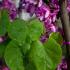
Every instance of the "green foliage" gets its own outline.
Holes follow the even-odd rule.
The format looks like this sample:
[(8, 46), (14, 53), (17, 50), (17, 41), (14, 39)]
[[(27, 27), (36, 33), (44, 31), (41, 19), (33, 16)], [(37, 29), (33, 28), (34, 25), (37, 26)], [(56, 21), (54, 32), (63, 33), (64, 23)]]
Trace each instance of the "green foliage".
[(9, 18), (7, 10), (4, 9), (0, 11), (0, 36), (1, 36), (5, 35), (7, 31), (7, 27), (9, 23)]
[(0, 44), (0, 58), (3, 58), (4, 54), (4, 53), (6, 46), (2, 44)]
[(41, 23), (38, 19), (34, 19), (36, 20), (32, 20), (30, 23), (29, 28), (29, 35), (32, 41), (38, 40), (43, 32), (44, 32), (44, 28), (43, 23)]
[(44, 43), (44, 47), (46, 52), (49, 56), (53, 63), (53, 67), (54, 69), (53, 70), (57, 67), (58, 63), (60, 63), (61, 58), (62, 56), (62, 52), (61, 47), (53, 38), (49, 38), (47, 42)]
[(25, 70), (36, 70), (36, 67), (32, 64), (34, 63), (29, 62), (31, 63), (27, 63), (25, 67)]
[(61, 45), (63, 41), (63, 39), (60, 33), (58, 32), (54, 32), (50, 34), (50, 38), (54, 38), (52, 39), (57, 40), (55, 41)]
[(24, 55), (27, 54), (30, 49), (30, 47), (31, 47), (29, 43), (25, 43), (21, 46), (20, 46), (22, 51)]
[(4, 58), (5, 57), (6, 64), (9, 66), (10, 70), (24, 70), (23, 61), (23, 57), (19, 48), (18, 49), (18, 45), (12, 41), (7, 45), (7, 49), (6, 47)]
[(10, 69), (11, 70), (55, 70), (61, 59), (62, 53), (61, 48), (60, 44), (61, 45), (60, 41), (62, 41), (62, 38), (60, 34), (56, 32), (57, 33), (52, 33), (48, 39), (45, 43), (41, 43), (39, 40), (44, 31), (44, 27), (43, 23), (38, 20), (39, 19), (34, 19), (29, 22), (26, 22), (20, 19), (16, 19), (12, 22), (9, 21), (9, 19), (7, 11), (3, 10), (2, 15), (1, 13), (0, 24), (0, 36), (5, 35), (5, 33), (8, 33), (8, 36), (10, 40), (7, 41), (10, 41), (6, 43), (5, 46), (1, 45), (0, 46), (0, 55), (2, 58), (3, 56), (7, 65)]
[(21, 46), (25, 41), (27, 34), (28, 36), (28, 32), (27, 23), (25, 21), (18, 19), (17, 19), (13, 21), (12, 24), (9, 25), (8, 30), (9, 37), (14, 40), (16, 40)]
[(37, 70), (51, 70), (53, 65), (51, 60), (48, 56), (48, 55), (45, 50), (43, 45), (40, 41), (36, 41), (32, 43), (30, 52), (29, 53), (29, 58), (31, 62), (33, 62), (36, 67)]

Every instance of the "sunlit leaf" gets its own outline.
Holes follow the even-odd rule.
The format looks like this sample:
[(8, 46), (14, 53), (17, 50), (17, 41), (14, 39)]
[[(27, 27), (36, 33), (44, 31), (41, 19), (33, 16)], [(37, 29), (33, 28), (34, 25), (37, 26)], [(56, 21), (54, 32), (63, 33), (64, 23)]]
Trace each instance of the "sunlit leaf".
[(50, 38), (52, 38), (58, 43), (61, 45), (63, 41), (63, 39), (60, 33), (59, 32), (55, 32), (54, 34), (54, 32), (50, 34)]
[(47, 42), (44, 43), (44, 47), (46, 52), (51, 60), (52, 60), (53, 64), (53, 68), (55, 69), (60, 62), (61, 61), (62, 53), (61, 47), (53, 38), (49, 38)]

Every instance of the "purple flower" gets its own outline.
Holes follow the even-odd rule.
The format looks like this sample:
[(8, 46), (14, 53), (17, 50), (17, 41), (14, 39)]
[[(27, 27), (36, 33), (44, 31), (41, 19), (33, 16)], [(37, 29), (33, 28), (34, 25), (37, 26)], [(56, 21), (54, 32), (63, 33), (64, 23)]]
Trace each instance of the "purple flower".
[(1, 44), (4, 40), (1, 36), (0, 38), (0, 42)]
[(17, 15), (17, 10), (15, 5), (12, 0), (3, 0), (2, 3), (2, 7), (7, 9), (9, 12), (9, 13), (11, 20), (15, 19)]
[(42, 21), (47, 18), (49, 17), (50, 13), (49, 7), (47, 5), (43, 4), (42, 6), (36, 8), (35, 13), (38, 18)]
[(67, 63), (64, 56), (63, 58), (62, 56), (62, 62), (58, 65), (57, 70), (67, 70)]
[(0, 36), (0, 43), (2, 43), (7, 40), (5, 39), (8, 37), (4, 36)]
[(50, 10), (50, 7), (43, 3), (42, 6), (36, 8), (35, 12), (36, 16), (41, 20), (39, 21), (43, 21), (45, 25), (46, 29), (46, 31), (47, 29), (49, 33), (49, 31), (52, 32), (56, 32), (56, 26), (52, 23), (56, 21), (56, 12), (54, 13), (53, 11), (53, 14)]
[(47, 40), (49, 36), (47, 32), (45, 33), (40, 37), (40, 41), (43, 43)]
[(70, 0), (66, 0), (68, 1), (67, 6), (67, 11), (70, 12)]
[(54, 4), (58, 4), (58, 0), (50, 0), (50, 2)]
[(10, 69), (6, 66), (2, 67), (2, 70), (8, 70)]

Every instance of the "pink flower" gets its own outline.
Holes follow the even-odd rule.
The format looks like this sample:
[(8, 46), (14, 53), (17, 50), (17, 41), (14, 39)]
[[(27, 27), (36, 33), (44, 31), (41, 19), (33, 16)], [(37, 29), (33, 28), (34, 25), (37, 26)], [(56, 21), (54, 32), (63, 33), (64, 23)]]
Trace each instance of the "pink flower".
[(44, 4), (41, 6), (36, 8), (35, 13), (38, 18), (42, 21), (43, 21), (43, 20), (48, 18), (50, 14), (50, 10), (48, 6)]
[(7, 67), (3, 67), (2, 70), (9, 70), (9, 68)]
[(58, 65), (57, 70), (67, 70), (67, 63), (64, 56), (63, 58), (62, 56), (62, 62)]
[(7, 9), (9, 12), (9, 14), (11, 19), (15, 19), (17, 15), (17, 10), (15, 5), (12, 0), (3, 0), (2, 3), (3, 6), (2, 7)]

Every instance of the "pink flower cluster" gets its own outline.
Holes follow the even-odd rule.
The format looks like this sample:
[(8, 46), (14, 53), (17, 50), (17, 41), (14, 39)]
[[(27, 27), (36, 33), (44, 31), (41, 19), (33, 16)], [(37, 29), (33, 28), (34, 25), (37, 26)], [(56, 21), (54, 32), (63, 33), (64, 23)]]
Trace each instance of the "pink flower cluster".
[(58, 65), (57, 70), (67, 70), (67, 63), (65, 57), (62, 57), (62, 62)]
[[(56, 32), (57, 30), (56, 23), (55, 22), (57, 18), (58, 13), (60, 9), (59, 5), (59, 1), (57, 0), (49, 0), (51, 1), (47, 4), (42, 1), (44, 0), (20, 0), (19, 4), (19, 8), (16, 8), (15, 4), (13, 0), (2, 0), (2, 7), (7, 8), (9, 10), (10, 16), (11, 19), (15, 19), (17, 15), (18, 14), (20, 14), (17, 12), (21, 12), (22, 8), (23, 9), (27, 12), (30, 13), (31, 17), (34, 13), (37, 17), (37, 18), (41, 19), (39, 20), (43, 22), (45, 26), (47, 31), (50, 32), (48, 31), (52, 32)], [(68, 4), (67, 9), (70, 13), (70, 0), (68, 0)]]
[(8, 70), (10, 69), (6, 66), (2, 66), (1, 65), (0, 70)]
[(11, 0), (2, 0), (1, 5), (0, 9), (1, 8), (2, 10), (4, 8), (8, 10), (9, 11), (10, 19), (15, 19), (17, 14), (17, 10), (15, 5), (13, 1)]
[(48, 33), (50, 30), (52, 32), (56, 32), (56, 28), (54, 23), (55, 23), (57, 12), (58, 14), (58, 10), (59, 9), (55, 8), (56, 10), (54, 12), (54, 9), (52, 13), (50, 8), (51, 7), (47, 5), (41, 0), (35, 1), (37, 0), (22, 0), (21, 3), (21, 7), (19, 8), (24, 9), (31, 14), (35, 14), (37, 17), (38, 19), (39, 17), (40, 21), (43, 21), (45, 25), (47, 31), (48, 29)]

